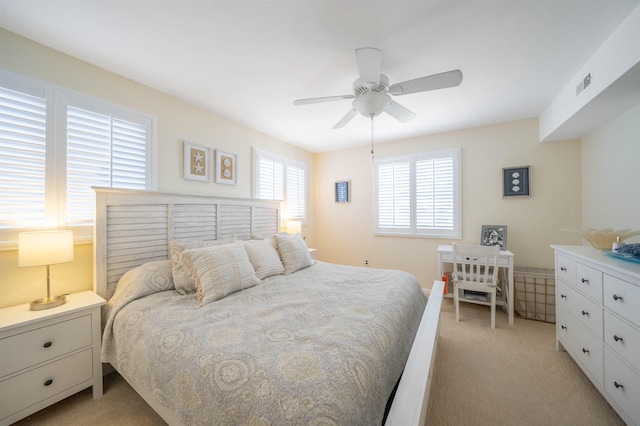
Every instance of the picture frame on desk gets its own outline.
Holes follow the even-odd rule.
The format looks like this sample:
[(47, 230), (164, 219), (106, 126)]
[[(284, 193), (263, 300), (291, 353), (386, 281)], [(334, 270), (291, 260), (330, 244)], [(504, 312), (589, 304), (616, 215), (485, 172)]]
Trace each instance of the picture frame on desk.
[(480, 244), (484, 246), (488, 246), (499, 245), (501, 250), (507, 250), (507, 226), (501, 225), (482, 225)]

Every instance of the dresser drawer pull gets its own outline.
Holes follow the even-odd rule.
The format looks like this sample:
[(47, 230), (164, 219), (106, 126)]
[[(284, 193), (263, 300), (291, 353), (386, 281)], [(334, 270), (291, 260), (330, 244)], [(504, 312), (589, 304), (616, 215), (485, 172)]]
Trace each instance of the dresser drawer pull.
[(583, 316), (589, 316), (589, 312), (582, 310), (581, 313)]
[(562, 272), (566, 272), (567, 271), (566, 267), (560, 267), (560, 269)]
[(615, 294), (613, 296), (614, 301), (620, 300), (622, 301), (623, 299), (624, 298)]
[(582, 352), (587, 354), (591, 353), (590, 352), (588, 349), (584, 348), (582, 348)]
[(619, 341), (623, 341), (623, 338), (616, 335), (613, 336), (614, 341), (618, 342)]
[(563, 325), (561, 325), (561, 327), (563, 330), (567, 330), (567, 327)]
[(52, 346), (52, 342), (50, 341), (48, 341), (44, 343), (43, 346), (44, 348), (48, 348)]
[(621, 383), (620, 385), (617, 381), (614, 381), (614, 385), (616, 388), (620, 388), (624, 389), (624, 387)]
[(581, 281), (583, 283), (589, 284), (589, 280), (584, 278), (582, 278)]
[(565, 294), (561, 294), (561, 298), (566, 299), (567, 299), (567, 296)]
[(44, 382), (44, 386), (50, 386), (53, 382), (53, 380), (52, 379), (48, 379), (48, 380)]

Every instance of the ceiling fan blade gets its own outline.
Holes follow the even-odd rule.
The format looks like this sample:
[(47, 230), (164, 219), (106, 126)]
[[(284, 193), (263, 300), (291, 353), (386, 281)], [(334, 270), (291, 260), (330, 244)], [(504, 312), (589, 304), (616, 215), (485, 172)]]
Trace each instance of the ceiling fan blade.
[(351, 99), (355, 98), (355, 95), (340, 95), (336, 96), (322, 97), (315, 98), (299, 99), (293, 101), (293, 105), (299, 106), (300, 105), (312, 104), (316, 103), (329, 102), (337, 101), (345, 99)]
[(394, 84), (390, 86), (388, 93), (392, 95), (401, 95), (453, 87), (460, 85), (463, 76), (461, 70), (453, 70), (450, 71), (423, 77)]
[(401, 122), (405, 123), (415, 118), (416, 114), (394, 101), (391, 102), (384, 111), (391, 116)]
[(334, 125), (332, 129), (336, 129), (344, 127), (350, 120), (357, 115), (357, 111), (354, 107), (354, 109), (350, 110), (343, 118)]
[(358, 68), (360, 77), (364, 83), (371, 83), (375, 85), (379, 85), (382, 66), (382, 50), (375, 48), (360, 48), (355, 51)]

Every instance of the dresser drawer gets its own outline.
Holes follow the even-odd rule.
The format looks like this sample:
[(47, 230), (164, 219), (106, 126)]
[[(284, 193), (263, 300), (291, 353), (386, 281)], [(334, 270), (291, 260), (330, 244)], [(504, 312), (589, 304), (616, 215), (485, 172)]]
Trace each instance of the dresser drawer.
[(631, 283), (609, 275), (605, 273), (604, 278), (604, 306), (634, 324), (640, 325), (640, 287)]
[(603, 312), (601, 307), (569, 287), (563, 283), (559, 283), (558, 288), (558, 292), (560, 300), (560, 305), (565, 307), (568, 311), (592, 332), (601, 338), (603, 334)]
[(605, 360), (606, 364), (605, 379), (605, 390), (616, 403), (631, 420), (633, 424), (640, 425), (640, 375), (629, 367), (612, 353), (609, 349), (605, 349)]
[(603, 273), (598, 270), (580, 263), (578, 262), (576, 266), (576, 288), (580, 291), (593, 299), (600, 304), (602, 303), (602, 291)]
[(611, 349), (628, 362), (635, 368), (640, 371), (640, 331), (623, 321), (605, 309), (604, 316), (604, 341)]
[(0, 351), (2, 358), (0, 365), (0, 378), (37, 364), (91, 345), (91, 315), (83, 316), (51, 325), (30, 330), (0, 340)]
[(602, 384), (603, 380), (603, 348), (601, 338), (592, 333), (574, 316), (567, 311), (564, 307), (560, 306), (558, 310), (558, 337), (561, 342), (573, 352), (574, 359), (579, 360), (579, 364), (591, 374), (598, 384)]
[(556, 257), (556, 271), (557, 279), (565, 282), (573, 286), (575, 285), (576, 273), (576, 262), (574, 259), (558, 254)]
[(74, 386), (93, 379), (93, 370), (92, 366), (93, 350), (89, 348), (80, 352), (34, 369), (0, 382), (0, 420), (15, 413), (64, 391)]

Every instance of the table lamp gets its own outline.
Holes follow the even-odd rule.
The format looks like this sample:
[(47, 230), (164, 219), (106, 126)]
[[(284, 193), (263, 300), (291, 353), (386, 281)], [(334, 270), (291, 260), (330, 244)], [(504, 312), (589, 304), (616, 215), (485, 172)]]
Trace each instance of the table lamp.
[(294, 235), (300, 233), (301, 233), (301, 221), (293, 220), (289, 220), (286, 224), (286, 230), (290, 235)]
[(63, 295), (51, 297), (50, 292), (50, 273), (49, 269), (50, 265), (68, 262), (73, 260), (74, 256), (73, 247), (73, 232), (66, 230), (61, 230), (57, 231), (49, 231), (23, 232), (19, 234), (18, 249), (18, 266), (39, 266), (46, 265), (47, 297), (35, 300), (30, 303), (30, 310), (41, 310), (48, 309), (62, 305), (66, 303), (66, 297)]

